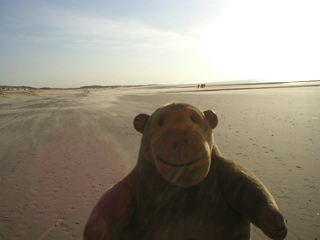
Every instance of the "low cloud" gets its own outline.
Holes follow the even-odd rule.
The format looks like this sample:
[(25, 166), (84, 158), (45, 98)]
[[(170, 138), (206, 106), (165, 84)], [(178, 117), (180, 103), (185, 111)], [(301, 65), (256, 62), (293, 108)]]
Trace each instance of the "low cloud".
[(177, 51), (189, 49), (194, 41), (191, 36), (182, 35), (176, 32), (167, 31), (149, 26), (146, 24), (129, 19), (117, 20), (106, 17), (100, 17), (83, 14), (69, 10), (53, 8), (45, 5), (34, 5), (30, 4), (25, 6), (24, 10), (19, 12), (12, 12), (16, 15), (10, 16), (11, 12), (1, 17), (5, 27), (0, 30), (0, 38), (8, 40), (33, 43), (43, 43), (56, 44), (62, 47), (66, 47), (76, 49), (84, 49), (110, 51), (119, 49), (141, 51), (147, 50), (160, 51)]

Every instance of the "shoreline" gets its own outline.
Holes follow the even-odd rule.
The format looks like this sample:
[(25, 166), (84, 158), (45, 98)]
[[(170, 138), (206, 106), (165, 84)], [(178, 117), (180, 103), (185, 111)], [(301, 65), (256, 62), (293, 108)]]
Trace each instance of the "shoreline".
[[(137, 89), (141, 88), (146, 89), (153, 89), (186, 88), (197, 88), (197, 82), (192, 84), (175, 84), (171, 85), (165, 84), (159, 84), (137, 85), (121, 85), (99, 86), (101, 85), (84, 86), (73, 88), (56, 88), (44, 87), (38, 88), (26, 86), (16, 86), (0, 85), (0, 92), (15, 91), (25, 91), (48, 90), (83, 90), (114, 89)], [(254, 89), (259, 89), (261, 85), (262, 88), (271, 87), (299, 87), (316, 86), (320, 86), (320, 80), (295, 81), (287, 82), (248, 82), (244, 81), (233, 81), (222, 83), (224, 82), (213, 83), (215, 82), (207, 83), (205, 88), (198, 88), (198, 90), (206, 91), (206, 88), (213, 88), (216, 90), (223, 90)], [(295, 84), (295, 86), (290, 86), (291, 84)], [(253, 86), (251, 87), (247, 87), (245, 86)]]

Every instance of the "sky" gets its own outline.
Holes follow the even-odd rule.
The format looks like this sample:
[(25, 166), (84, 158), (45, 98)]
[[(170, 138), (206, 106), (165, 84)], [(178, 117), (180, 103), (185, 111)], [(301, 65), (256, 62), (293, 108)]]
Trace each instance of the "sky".
[(26, 1), (0, 0), (0, 85), (62, 88), (95, 85), (185, 84), (255, 79), (272, 81), (320, 80), (320, 35), (319, 31), (320, 17), (320, 1), (316, 0), (171, 0), (86, 0), (53, 1), (47, 0), (30, 0)]

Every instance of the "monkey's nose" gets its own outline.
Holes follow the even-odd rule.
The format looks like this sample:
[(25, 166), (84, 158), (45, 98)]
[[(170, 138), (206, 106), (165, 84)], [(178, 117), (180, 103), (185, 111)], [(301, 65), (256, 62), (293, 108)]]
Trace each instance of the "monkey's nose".
[(173, 148), (176, 149), (185, 147), (189, 145), (189, 144), (188, 140), (183, 140), (181, 141), (175, 141), (173, 144)]

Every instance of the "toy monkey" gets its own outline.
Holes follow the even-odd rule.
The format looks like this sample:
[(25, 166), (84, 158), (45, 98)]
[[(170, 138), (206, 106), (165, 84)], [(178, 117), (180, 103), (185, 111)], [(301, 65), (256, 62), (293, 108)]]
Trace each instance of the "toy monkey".
[(84, 231), (84, 239), (89, 240), (205, 240), (250, 240), (251, 222), (258, 227), (271, 239), (284, 239), (287, 233), (286, 225), (274, 199), (262, 182), (247, 169), (231, 160), (223, 157), (214, 141), (212, 131), (218, 124), (217, 114), (210, 110), (202, 112), (195, 107), (185, 103), (171, 103), (156, 110), (152, 115), (140, 114), (134, 119), (134, 126), (137, 131), (143, 134), (137, 164), (130, 174), (111, 188), (103, 195), (94, 208), (90, 216)]

